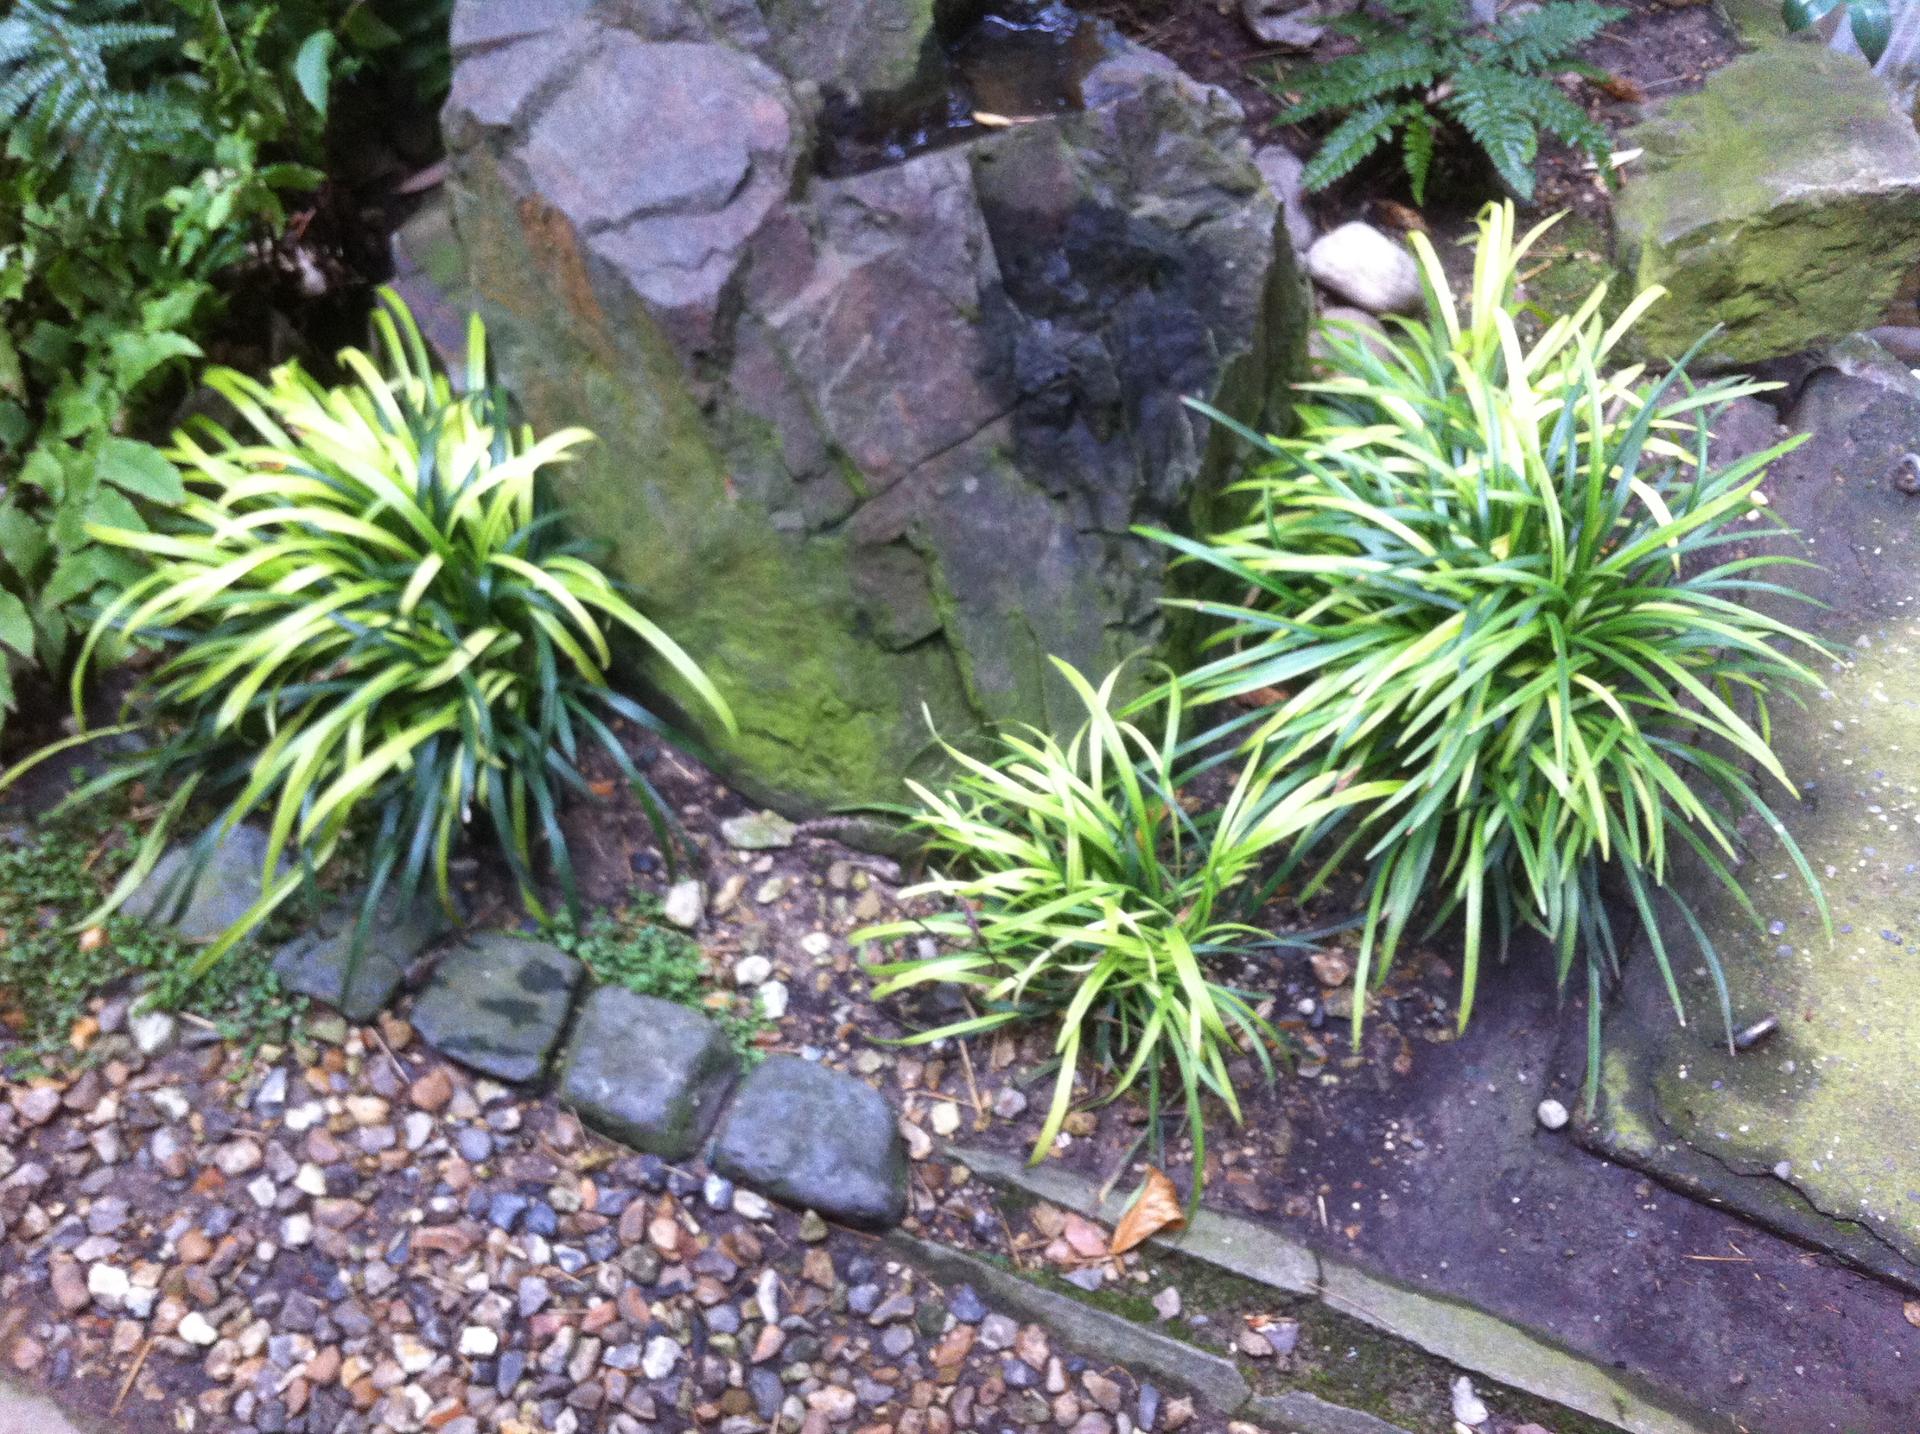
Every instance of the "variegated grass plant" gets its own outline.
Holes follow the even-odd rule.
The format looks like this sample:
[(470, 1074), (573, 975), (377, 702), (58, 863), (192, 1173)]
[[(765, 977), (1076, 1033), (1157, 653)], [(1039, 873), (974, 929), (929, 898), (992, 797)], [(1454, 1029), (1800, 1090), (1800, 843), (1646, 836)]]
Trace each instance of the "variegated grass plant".
[[(430, 889), (450, 906), (449, 860), (476, 824), (492, 833), (532, 913), (544, 917), (537, 876), (548, 867), (577, 907), (559, 809), (564, 796), (590, 794), (581, 766), (589, 751), (602, 751), (640, 795), (664, 837), (669, 815), (613, 730), (620, 720), (659, 730), (655, 714), (608, 685), (614, 632), (624, 630), (665, 660), (722, 723), (732, 723), (724, 700), (695, 664), (563, 535), (543, 493), (543, 473), (592, 437), (578, 428), (539, 438), (510, 419), (506, 396), (488, 381), (484, 328), (472, 321), (464, 392), (436, 368), (405, 305), (388, 293), (374, 316), (380, 359), (349, 348), (339, 358), (351, 381), (329, 388), (290, 362), (261, 382), (226, 369), (206, 377), (242, 421), (240, 436), (204, 417), (177, 435), (170, 457), (182, 468), (189, 495), (159, 532), (94, 528), (96, 540), (145, 556), (152, 568), (98, 616), (73, 674), (73, 701), (84, 730), (23, 763), (138, 726), (152, 740), (73, 792), (72, 805), (136, 782), (161, 806), (134, 863), (101, 909), (117, 907), (147, 874), (190, 810), (212, 804), (218, 816), (190, 846), (189, 874), (237, 824), (258, 818), (269, 832), (260, 899), (196, 959), (205, 970), (363, 834), (369, 867), (360, 930), (384, 897), (405, 905)], [(81, 701), (93, 658), (108, 635), (125, 635), (165, 651), (128, 700), (140, 721), (89, 733)]]
[(1245, 1047), (1270, 1078), (1278, 1033), (1254, 1008), (1260, 997), (1220, 982), (1211, 969), (1224, 954), (1272, 939), (1239, 919), (1234, 901), (1267, 854), (1354, 804), (1385, 796), (1384, 784), (1345, 786), (1335, 770), (1284, 772), (1264, 762), (1248, 764), (1219, 808), (1190, 812), (1175, 787), (1174, 764), (1181, 747), (1182, 698), (1169, 689), (1147, 730), (1112, 715), (1118, 668), (1095, 689), (1073, 666), (1053, 661), (1086, 708), (1086, 721), (1064, 745), (1033, 727), (1004, 730), (989, 761), (942, 743), (954, 774), (939, 790), (912, 781), (914, 827), (923, 835), (936, 874), (901, 893), (903, 900), (932, 898), (943, 908), (930, 918), (892, 922), (856, 933), (856, 941), (932, 936), (936, 955), (877, 966), (877, 998), (935, 982), (960, 986), (980, 1008), (972, 1017), (909, 1037), (912, 1043), (966, 1036), (1037, 1018), (1056, 1023), (1057, 1074), (1033, 1159), (1046, 1155), (1074, 1103), (1076, 1082), (1091, 1066), (1108, 1102), (1144, 1082), (1156, 1142), (1171, 1071), (1192, 1134), (1196, 1193), (1205, 1159), (1202, 1095), (1216, 1096), (1237, 1122), (1242, 1114), (1228, 1063)]
[[(1332, 813), (1285, 867), (1308, 897), (1355, 858), (1365, 876), (1356, 986), (1382, 981), (1417, 917), (1431, 930), (1458, 916), (1464, 955), (1459, 1021), (1468, 1021), (1489, 926), (1503, 954), (1509, 933), (1524, 923), (1552, 941), (1562, 984), (1583, 952), (1590, 1007), (1590, 1062), (1597, 1062), (1601, 994), (1621, 955), (1602, 880), (1615, 875), (1685, 1020), (1655, 902), (1663, 892), (1718, 980), (1720, 953), (1672, 882), (1676, 852), (1687, 851), (1753, 916), (1738, 877), (1740, 817), (1751, 812), (1780, 839), (1819, 903), (1818, 885), (1762, 790), (1794, 791), (1767, 739), (1769, 694), (1820, 681), (1795, 653), (1820, 650), (1807, 635), (1754, 605), (1798, 596), (1771, 578), (1797, 559), (1758, 546), (1776, 528), (1759, 484), (1789, 444), (1724, 463), (1709, 448), (1711, 419), (1727, 403), (1765, 387), (1745, 381), (1688, 382), (1683, 361), (1656, 382), (1614, 350), (1659, 291), (1642, 292), (1611, 324), (1601, 317), (1604, 286), (1529, 342), (1521, 338), (1515, 273), (1545, 224), (1516, 239), (1513, 208), (1503, 204), (1480, 217), (1471, 296), (1463, 314), (1432, 246), (1415, 234), (1429, 315), (1380, 334), (1334, 336), (1326, 381), (1307, 385), (1295, 438), (1249, 437), (1264, 459), (1235, 492), (1243, 519), (1203, 540), (1153, 534), (1216, 573), (1223, 596), (1186, 602), (1214, 623), (1207, 659), (1179, 681), (1186, 695), (1218, 716), (1206, 739), (1264, 774), (1355, 772), (1382, 794)], [(1354, 1001), (1356, 1038), (1366, 1002)]]

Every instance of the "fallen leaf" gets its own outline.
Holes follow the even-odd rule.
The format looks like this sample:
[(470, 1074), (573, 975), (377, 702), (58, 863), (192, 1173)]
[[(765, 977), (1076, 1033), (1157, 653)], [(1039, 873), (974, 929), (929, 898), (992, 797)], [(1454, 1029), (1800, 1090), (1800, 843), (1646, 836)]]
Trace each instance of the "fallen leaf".
[(1425, 233), (1429, 231), (1429, 224), (1418, 211), (1406, 205), (1390, 199), (1381, 198), (1374, 201), (1375, 212), (1386, 224), (1404, 231)]
[(994, 128), (1004, 128), (1012, 126), (1017, 123), (1015, 119), (995, 113), (982, 111), (974, 111), (971, 116), (972, 120), (983, 127)]
[(1169, 1178), (1156, 1167), (1149, 1166), (1141, 1187), (1116, 1226), (1108, 1247), (1111, 1254), (1118, 1255), (1127, 1252), (1162, 1231), (1177, 1232), (1185, 1228), (1186, 1218), (1177, 1191)]
[(1078, 1214), (1068, 1213), (1063, 1238), (1074, 1255), (1084, 1259), (1102, 1259), (1108, 1252), (1107, 1232)]
[(1646, 92), (1636, 81), (1627, 76), (1608, 74), (1592, 81), (1596, 86), (1614, 100), (1627, 103), (1640, 103), (1646, 99)]
[(1908, 1323), (1916, 1328), (1920, 1328), (1920, 1300), (1907, 1300), (1903, 1306), (1903, 1314)]
[(87, 1016), (76, 1021), (71, 1029), (69, 1039), (72, 1049), (83, 1054), (90, 1046), (99, 1033), (99, 1023), (93, 1016)]

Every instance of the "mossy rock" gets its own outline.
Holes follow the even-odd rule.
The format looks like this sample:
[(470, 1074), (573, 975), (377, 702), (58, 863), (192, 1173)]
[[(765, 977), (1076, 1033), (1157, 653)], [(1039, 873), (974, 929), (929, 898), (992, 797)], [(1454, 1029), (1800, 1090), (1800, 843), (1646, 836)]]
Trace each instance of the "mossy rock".
[(1810, 42), (1770, 39), (1713, 74), (1702, 90), (1675, 99), (1623, 137), (1622, 145), (1645, 151), (1630, 167), (1615, 212), (1616, 257), (1637, 288), (1658, 282), (1671, 292), (1639, 325), (1635, 342), (1653, 358), (1675, 358), (1716, 325), (1721, 328), (1702, 351), (1712, 361), (1737, 365), (1798, 352), (1876, 324), (1920, 258), (1920, 141), (1911, 122), (1895, 110), (1888, 87), (1860, 60)]

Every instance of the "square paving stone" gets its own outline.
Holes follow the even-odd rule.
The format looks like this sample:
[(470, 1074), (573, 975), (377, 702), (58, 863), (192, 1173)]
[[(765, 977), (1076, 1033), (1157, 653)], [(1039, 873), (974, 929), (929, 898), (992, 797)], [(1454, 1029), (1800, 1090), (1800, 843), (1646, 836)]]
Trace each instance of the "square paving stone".
[(404, 915), (397, 915), (393, 902), (383, 902), (356, 950), (357, 905), (347, 905), (325, 912), (312, 928), (284, 944), (273, 957), (273, 968), (283, 987), (337, 1008), (350, 1022), (365, 1023), (392, 1000), (408, 966), (427, 945), (448, 930), (449, 922), (436, 901), (422, 895)]
[(268, 842), (266, 834), (256, 827), (241, 825), (213, 844), (197, 871), (192, 868), (193, 843), (171, 846), (121, 908), (128, 917), (169, 926), (189, 942), (213, 942), (243, 917), (262, 894), (262, 874)]
[(906, 1210), (908, 1162), (894, 1112), (878, 1091), (852, 1076), (791, 1055), (774, 1055), (747, 1077), (715, 1138), (713, 1165), (724, 1176), (779, 1200), (861, 1228), (885, 1228), (898, 1223)]
[(601, 986), (587, 996), (559, 1077), (558, 1097), (575, 1108), (589, 1125), (637, 1149), (675, 1161), (692, 1155), (704, 1138), (737, 1071), (737, 1059), (721, 1027), (695, 1010), (612, 986)]
[(478, 934), (450, 950), (439, 962), (412, 1010), (412, 1025), (427, 1042), (464, 1065), (506, 1082), (527, 1082), (538, 1076), (562, 1032), (582, 970), (577, 962), (549, 944), (498, 932)]

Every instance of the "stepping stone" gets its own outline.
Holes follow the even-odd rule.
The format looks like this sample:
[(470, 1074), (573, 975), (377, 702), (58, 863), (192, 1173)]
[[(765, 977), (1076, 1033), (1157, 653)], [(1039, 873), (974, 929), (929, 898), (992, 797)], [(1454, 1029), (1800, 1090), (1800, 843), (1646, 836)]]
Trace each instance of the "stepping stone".
[(441, 959), (412, 1010), (412, 1025), (428, 1043), (466, 1066), (505, 1082), (523, 1083), (537, 1078), (563, 1030), (582, 971), (579, 963), (547, 943), (489, 931), (455, 946)]
[(737, 1070), (737, 1059), (721, 1027), (695, 1010), (612, 986), (600, 986), (587, 996), (559, 1077), (558, 1098), (574, 1107), (588, 1125), (637, 1149), (672, 1161), (690, 1157), (705, 1137)]
[(213, 846), (197, 872), (191, 868), (191, 843), (171, 846), (121, 908), (123, 915), (171, 927), (185, 940), (198, 943), (213, 942), (241, 919), (262, 894), (262, 874), (268, 843), (265, 832), (243, 824)]
[(1825, 368), (1808, 378), (1788, 425), (1814, 434), (1765, 484), (1776, 513), (1807, 537), (1803, 554), (1820, 566), (1778, 577), (1826, 603), (1827, 609), (1768, 607), (1851, 648), (1843, 665), (1814, 661), (1830, 693), (1774, 706), (1773, 748), (1805, 799), (1775, 797), (1776, 809), (1822, 880), (1835, 931), (1831, 942), (1784, 850), (1763, 839), (1740, 877), (1764, 924), (1758, 930), (1712, 880), (1678, 874), (1723, 962), (1736, 1031), (1773, 1018), (1777, 1027), (1739, 1052), (1729, 1052), (1717, 995), (1691, 941), (1675, 921), (1667, 939), (1689, 1022), (1680, 1028), (1650, 952), (1638, 941), (1605, 1035), (1600, 1123), (1582, 1137), (1604, 1152), (1870, 1270), (1910, 1282), (1920, 1279), (1920, 1063), (1912, 1033), (1920, 1024), (1920, 647), (1920, 500), (1897, 487), (1920, 429), (1920, 384), (1887, 355), (1874, 373), (1860, 366), (1858, 344), (1833, 358), (1853, 371)]
[(1616, 256), (1636, 289), (1658, 282), (1670, 291), (1635, 328), (1633, 346), (1655, 358), (1675, 358), (1717, 323), (1726, 326), (1703, 351), (1719, 359), (1746, 364), (1803, 350), (1879, 323), (1905, 276), (1920, 259), (1920, 143), (1913, 122), (1894, 107), (1891, 88), (1861, 60), (1806, 41), (1763, 39), (1756, 49), (1711, 74), (1702, 90), (1677, 97), (1620, 139), (1620, 149), (1643, 151), (1627, 168), (1615, 212)]
[(283, 987), (334, 1007), (351, 1022), (365, 1023), (391, 1002), (410, 963), (427, 945), (448, 930), (449, 922), (436, 901), (424, 895), (415, 900), (406, 916), (396, 918), (392, 901), (383, 902), (357, 950), (354, 935), (358, 917), (358, 905), (343, 905), (324, 914), (310, 931), (300, 934), (282, 946), (273, 958), (273, 968)]
[(712, 1161), (719, 1173), (774, 1198), (860, 1228), (886, 1228), (898, 1223), (906, 1211), (908, 1162), (894, 1113), (884, 1098), (862, 1080), (795, 1056), (775, 1054), (746, 1078), (715, 1139)]

